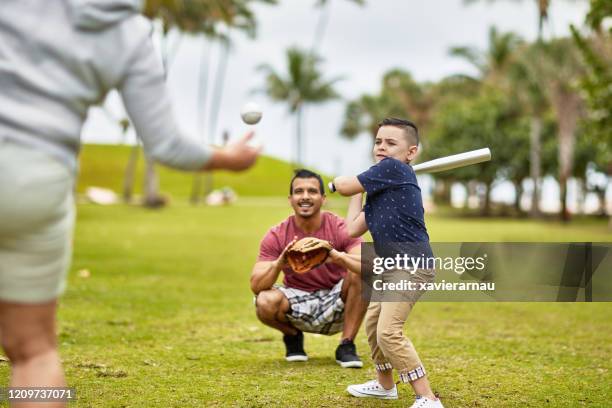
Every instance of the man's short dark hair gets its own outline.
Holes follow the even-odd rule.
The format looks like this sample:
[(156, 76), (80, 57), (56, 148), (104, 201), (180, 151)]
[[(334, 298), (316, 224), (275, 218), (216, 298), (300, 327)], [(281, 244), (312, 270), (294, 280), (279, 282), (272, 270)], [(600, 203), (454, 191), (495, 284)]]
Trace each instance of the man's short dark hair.
[(411, 121), (403, 119), (391, 117), (389, 118), (385, 118), (378, 126), (379, 129), (384, 126), (391, 126), (396, 127), (402, 129), (407, 137), (408, 142), (414, 145), (419, 146), (419, 136), (418, 129), (415, 123)]
[(294, 171), (294, 175), (290, 183), (290, 195), (294, 194), (293, 193), (293, 181), (298, 178), (306, 179), (309, 178), (314, 178), (318, 180), (320, 188), (320, 194), (325, 195), (324, 183), (320, 175), (316, 173), (306, 169), (298, 169)]

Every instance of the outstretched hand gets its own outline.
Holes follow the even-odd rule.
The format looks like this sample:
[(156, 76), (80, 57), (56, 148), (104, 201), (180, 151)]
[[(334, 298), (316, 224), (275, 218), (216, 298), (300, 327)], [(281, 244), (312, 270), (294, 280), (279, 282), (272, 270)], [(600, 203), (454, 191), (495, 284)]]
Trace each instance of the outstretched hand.
[(235, 171), (240, 171), (245, 170), (254, 165), (264, 146), (253, 147), (248, 144), (250, 140), (254, 137), (254, 132), (250, 131), (238, 140), (229, 144), (225, 147), (214, 151), (209, 163), (205, 166), (204, 170), (219, 169), (225, 169)]

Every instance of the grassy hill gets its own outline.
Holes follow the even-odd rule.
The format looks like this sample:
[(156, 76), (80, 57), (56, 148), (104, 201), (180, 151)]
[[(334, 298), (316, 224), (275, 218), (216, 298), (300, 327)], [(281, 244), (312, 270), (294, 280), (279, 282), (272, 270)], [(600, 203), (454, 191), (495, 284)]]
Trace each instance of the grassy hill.
[[(271, 157), (261, 157), (253, 168), (246, 172), (238, 173), (223, 171), (214, 172), (213, 181), (215, 189), (230, 185), (240, 196), (286, 196), (288, 192), (288, 183), (293, 173), (291, 164)], [(88, 186), (108, 187), (119, 194), (122, 190), (125, 169), (128, 162), (131, 146), (83, 144), (80, 165), (80, 173), (77, 191), (83, 193)], [(190, 195), (193, 179), (193, 174), (173, 170), (160, 165), (157, 166), (160, 183), (160, 190), (164, 193), (176, 198), (184, 198)], [(137, 177), (135, 184), (135, 194), (139, 194), (142, 190), (144, 167), (144, 158), (141, 151), (139, 156)]]

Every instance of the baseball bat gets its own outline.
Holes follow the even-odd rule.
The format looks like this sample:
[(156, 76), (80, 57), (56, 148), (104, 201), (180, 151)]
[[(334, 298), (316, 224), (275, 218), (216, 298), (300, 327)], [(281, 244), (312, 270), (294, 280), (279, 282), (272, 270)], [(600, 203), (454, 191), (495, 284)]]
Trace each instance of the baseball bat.
[[(491, 160), (491, 152), (489, 148), (484, 148), (475, 150), (435, 159), (412, 166), (415, 173), (434, 173), (453, 169), (467, 166), (484, 162)], [(336, 189), (332, 180), (328, 185), (330, 192), (335, 193)]]
[(475, 150), (444, 157), (421, 163), (413, 166), (414, 173), (434, 173), (453, 169), (467, 166), (488, 161), (491, 160), (491, 152), (489, 148), (483, 148), (481, 149)]

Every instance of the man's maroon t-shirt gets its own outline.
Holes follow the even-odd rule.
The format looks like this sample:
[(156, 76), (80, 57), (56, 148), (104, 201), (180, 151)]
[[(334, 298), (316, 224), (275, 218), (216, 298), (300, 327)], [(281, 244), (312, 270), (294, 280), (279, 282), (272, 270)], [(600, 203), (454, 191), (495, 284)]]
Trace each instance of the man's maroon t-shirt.
[[(297, 240), (310, 236), (329, 241), (337, 251), (347, 252), (362, 242), (361, 238), (353, 238), (349, 236), (343, 219), (329, 212), (321, 212), (322, 220), (320, 228), (311, 234), (305, 234), (296, 224), (294, 215), (289, 216), (286, 220), (270, 229), (261, 241), (258, 261), (272, 261), (277, 259), (288, 244), (297, 236)], [(285, 286), (311, 292), (322, 289), (330, 289), (346, 275), (347, 270), (333, 263), (326, 263), (303, 274), (298, 274), (292, 271), (288, 265), (283, 269)]]

